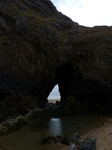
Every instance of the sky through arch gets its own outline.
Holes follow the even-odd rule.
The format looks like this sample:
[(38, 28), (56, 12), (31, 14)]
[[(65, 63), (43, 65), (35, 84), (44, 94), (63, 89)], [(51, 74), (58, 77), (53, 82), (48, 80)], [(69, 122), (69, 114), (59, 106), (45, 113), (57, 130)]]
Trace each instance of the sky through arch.
[(48, 97), (48, 100), (53, 99), (57, 99), (55, 100), (60, 99), (60, 95), (58, 85), (56, 85), (51, 92)]

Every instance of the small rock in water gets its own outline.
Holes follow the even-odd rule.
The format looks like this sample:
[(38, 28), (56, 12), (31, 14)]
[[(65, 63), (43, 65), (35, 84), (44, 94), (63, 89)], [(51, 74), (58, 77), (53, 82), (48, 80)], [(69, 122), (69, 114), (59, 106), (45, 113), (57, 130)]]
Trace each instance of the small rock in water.
[(83, 127), (81, 126), (77, 127), (80, 129)]
[(81, 138), (78, 133), (75, 133), (73, 136), (72, 142), (74, 143), (80, 140), (81, 140)]
[(69, 145), (70, 145), (72, 141), (72, 137), (70, 136), (65, 136), (63, 142), (62, 140), (62, 144)]
[(51, 144), (60, 143), (63, 138), (62, 136), (55, 136), (52, 135), (48, 136), (41, 140), (41, 143), (46, 144)]
[(107, 125), (107, 123), (105, 122), (103, 122), (102, 125)]
[(56, 101), (55, 105), (60, 105), (60, 102), (58, 101)]
[(75, 150), (76, 147), (75, 144), (71, 144), (69, 147), (69, 150)]

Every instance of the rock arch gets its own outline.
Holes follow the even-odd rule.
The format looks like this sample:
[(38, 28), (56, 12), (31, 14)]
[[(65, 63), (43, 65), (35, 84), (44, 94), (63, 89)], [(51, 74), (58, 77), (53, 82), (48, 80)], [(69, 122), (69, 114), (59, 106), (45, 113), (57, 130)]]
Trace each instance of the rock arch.
[[(74, 113), (87, 113), (112, 114), (112, 41), (112, 27), (102, 26), (97, 26), (92, 28), (81, 26), (78, 23), (74, 22), (69, 18), (56, 10), (51, 1), (39, 1), (34, 3), (30, 0), (20, 0), (12, 2), (13, 1), (0, 1), (0, 5), (2, 8), (0, 10), (0, 72), (0, 122), (10, 115), (17, 114), (26, 114), (29, 109), (33, 109), (37, 107), (42, 107), (46, 102), (48, 95), (56, 84), (58, 84), (61, 97), (61, 101), (63, 105), (63, 109), (70, 109)], [(25, 28), (25, 32), (19, 32), (19, 30)]]

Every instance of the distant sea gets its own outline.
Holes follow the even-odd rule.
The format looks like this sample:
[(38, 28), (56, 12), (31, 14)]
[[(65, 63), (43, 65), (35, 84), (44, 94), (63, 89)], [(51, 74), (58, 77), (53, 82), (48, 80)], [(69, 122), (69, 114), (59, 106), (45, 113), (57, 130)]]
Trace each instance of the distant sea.
[(60, 101), (60, 99), (58, 98), (56, 99), (49, 99), (47, 100), (51, 103), (56, 103), (56, 101)]

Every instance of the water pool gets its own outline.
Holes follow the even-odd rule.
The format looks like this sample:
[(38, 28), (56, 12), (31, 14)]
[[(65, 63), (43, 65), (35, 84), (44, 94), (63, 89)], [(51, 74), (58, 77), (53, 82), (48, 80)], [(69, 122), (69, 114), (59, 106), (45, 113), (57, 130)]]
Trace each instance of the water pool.
[(104, 121), (110, 117), (102, 116), (63, 116), (58, 118), (57, 117), (51, 118), (50, 117), (36, 118), (34, 119), (29, 122), (29, 125), (22, 127), (17, 131), (9, 134), (9, 135), (1, 137), (0, 138), (0, 144), (1, 148), (0, 150), (47, 150), (51, 149), (55, 150), (59, 150), (60, 145), (43, 145), (39, 142), (46, 136), (51, 135), (71, 135), (77, 132), (81, 135), (85, 134), (86, 133), (95, 127), (97, 128), (101, 126)]

